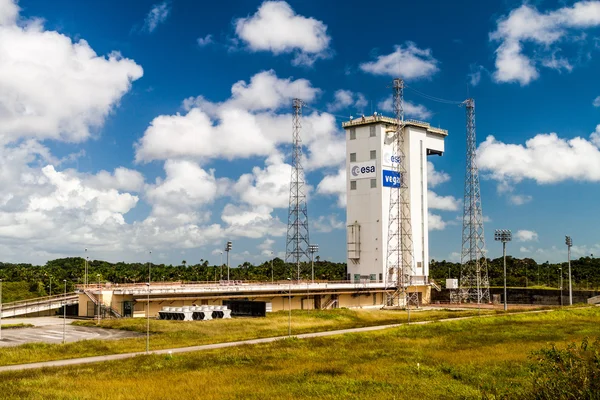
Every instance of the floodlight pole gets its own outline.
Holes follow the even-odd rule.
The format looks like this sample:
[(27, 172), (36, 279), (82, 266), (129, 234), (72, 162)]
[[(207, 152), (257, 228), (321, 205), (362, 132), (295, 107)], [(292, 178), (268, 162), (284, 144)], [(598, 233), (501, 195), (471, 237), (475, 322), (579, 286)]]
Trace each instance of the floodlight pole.
[(565, 236), (565, 244), (567, 245), (568, 249), (568, 263), (569, 283), (569, 305), (573, 305), (572, 293), (572, 289), (571, 268), (571, 247), (573, 243), (572, 240), (573, 239), (569, 236)]
[(563, 305), (563, 280), (562, 271), (562, 267), (559, 267), (560, 279), (560, 303), (562, 307)]
[(230, 274), (229, 259), (229, 255), (230, 251), (232, 248), (232, 243), (231, 241), (227, 241), (226, 245), (225, 250), (227, 254), (227, 279), (228, 283), (230, 280)]
[(503, 245), (503, 260), (504, 282), (504, 311), (507, 312), (507, 279), (506, 256), (506, 243), (511, 241), (512, 237), (511, 230), (499, 229), (495, 231), (495, 241), (501, 241)]
[(85, 248), (85, 252), (84, 269), (84, 285), (85, 289), (87, 289), (88, 283), (88, 263), (87, 248)]
[(311, 261), (312, 279), (312, 283), (314, 283), (314, 253), (318, 252), (318, 245), (314, 244), (311, 245), (310, 244), (308, 249), (311, 255)]
[(223, 266), (222, 259), (223, 251), (220, 251), (220, 280), (224, 279), (223, 278)]

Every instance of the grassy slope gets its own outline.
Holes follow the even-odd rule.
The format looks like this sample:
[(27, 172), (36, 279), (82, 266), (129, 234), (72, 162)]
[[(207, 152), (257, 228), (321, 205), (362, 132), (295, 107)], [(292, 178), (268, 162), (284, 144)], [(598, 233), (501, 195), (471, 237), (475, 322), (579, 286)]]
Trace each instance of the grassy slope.
[[(150, 320), (151, 349), (162, 349), (276, 336), (285, 336), (288, 332), (288, 312), (277, 312), (268, 314), (266, 318), (236, 318), (225, 320), (215, 320), (208, 322), (161, 321)], [(62, 344), (32, 343), (14, 347), (0, 348), (0, 365), (6, 365), (111, 354), (144, 351), (145, 345), (146, 319), (128, 319), (101, 320), (100, 327), (135, 331), (145, 334), (137, 338), (110, 341), (104, 340), (91, 340)], [(408, 316), (402, 311), (368, 310), (356, 310), (341, 309), (324, 311), (292, 311), (292, 333), (295, 334), (367, 326), (401, 323), (406, 322)], [(431, 311), (411, 312), (411, 321), (428, 320), (475, 315), (478, 311)], [(96, 326), (96, 321), (77, 321), (75, 325), (86, 326)]]
[(521, 398), (529, 383), (526, 361), (529, 353), (551, 342), (560, 343), (598, 334), (599, 307), (551, 312), (408, 326), (390, 330), (306, 340), (283, 340), (274, 343), (179, 355), (172, 358), (161, 356), (141, 356), (130, 360), (76, 367), (7, 373), (0, 380), (0, 391), (6, 399), (238, 399), (345, 399), (352, 398), (385, 399), (466, 399), (506, 395), (510, 398)]

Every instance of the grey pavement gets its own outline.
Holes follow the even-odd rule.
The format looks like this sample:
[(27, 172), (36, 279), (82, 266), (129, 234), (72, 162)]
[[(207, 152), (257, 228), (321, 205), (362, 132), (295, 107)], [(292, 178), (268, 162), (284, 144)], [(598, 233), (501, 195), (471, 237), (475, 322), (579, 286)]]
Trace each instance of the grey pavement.
[[(62, 343), (63, 339), (63, 319), (54, 317), (39, 317), (33, 318), (2, 319), (2, 324), (28, 323), (36, 326), (29, 328), (2, 329), (2, 339), (0, 339), (0, 348), (4, 347), (17, 346), (23, 344), (35, 342), (54, 343)], [(64, 329), (65, 337), (65, 342), (71, 342), (94, 339), (109, 340), (143, 336), (143, 334), (129, 331), (90, 327), (74, 326), (70, 324), (75, 320), (67, 319)]]
[[(126, 359), (146, 354), (145, 352), (136, 352), (134, 353), (129, 353), (72, 359), (51, 361), (16, 365), (0, 366), (0, 373), (2, 372), (51, 367), (60, 367)], [(288, 336), (273, 337), (214, 344), (150, 351), (150, 354), (160, 355), (210, 350), (238, 346), (264, 343), (268, 343), (288, 338)], [(291, 336), (300, 339), (331, 336), (352, 333), (358, 333), (381, 330), (399, 327), (408, 323), (401, 323), (399, 324), (383, 325), (367, 327), (357, 328), (293, 335)], [(413, 322), (409, 325), (421, 325), (436, 322), (447, 322), (475, 318), (493, 317), (499, 315), (484, 315), (480, 316), (472, 316)], [(519, 313), (519, 314), (530, 313), (551, 312), (554, 310), (537, 310)]]

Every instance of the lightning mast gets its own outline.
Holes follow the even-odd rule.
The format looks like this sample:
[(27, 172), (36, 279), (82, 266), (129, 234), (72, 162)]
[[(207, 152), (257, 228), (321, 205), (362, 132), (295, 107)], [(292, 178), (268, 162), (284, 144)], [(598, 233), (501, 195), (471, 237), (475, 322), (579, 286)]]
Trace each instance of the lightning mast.
[(407, 171), (407, 161), (405, 149), (403, 97), (404, 83), (403, 79), (394, 79), (393, 83), (394, 103), (393, 103), (396, 121), (393, 139), (393, 154), (399, 157), (399, 162), (391, 164), (394, 174), (398, 179), (398, 183), (393, 185), (390, 189), (387, 254), (387, 264), (388, 272), (387, 285), (394, 284), (396, 288), (395, 297), (404, 294), (406, 306), (408, 302), (407, 289), (410, 285), (414, 262), (413, 253), (413, 246)]
[(461, 262), (461, 273), (458, 297), (459, 302), (477, 301), (477, 303), (490, 303), (490, 297), (487, 263), (485, 256), (485, 242), (479, 177), (476, 157), (475, 99), (469, 98), (462, 103), (466, 106), (467, 129), (467, 157), (465, 183)]
[(297, 279), (300, 280), (300, 260), (304, 255), (309, 261), (309, 233), (304, 169), (301, 164), (302, 152), (302, 143), (300, 139), (302, 110), (303, 102), (299, 99), (293, 99), (293, 143), (292, 166), (290, 189), (289, 202), (288, 224), (286, 246), (286, 262), (295, 263), (297, 267)]

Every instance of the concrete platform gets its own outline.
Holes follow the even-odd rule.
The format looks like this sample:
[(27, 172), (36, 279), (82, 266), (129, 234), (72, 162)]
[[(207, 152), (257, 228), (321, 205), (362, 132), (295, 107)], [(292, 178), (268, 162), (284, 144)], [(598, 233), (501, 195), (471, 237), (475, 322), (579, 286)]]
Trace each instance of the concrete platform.
[[(37, 326), (30, 328), (2, 329), (2, 338), (0, 341), (0, 347), (7, 347), (36, 342), (51, 343), (62, 343), (63, 335), (63, 319), (54, 317), (41, 317), (37, 318), (14, 318), (3, 320), (1, 324), (29, 323)], [(122, 330), (75, 326), (71, 325), (74, 320), (67, 319), (67, 323), (65, 331), (66, 342), (72, 342), (95, 339), (104, 340), (110, 340), (144, 336), (143, 334)]]

